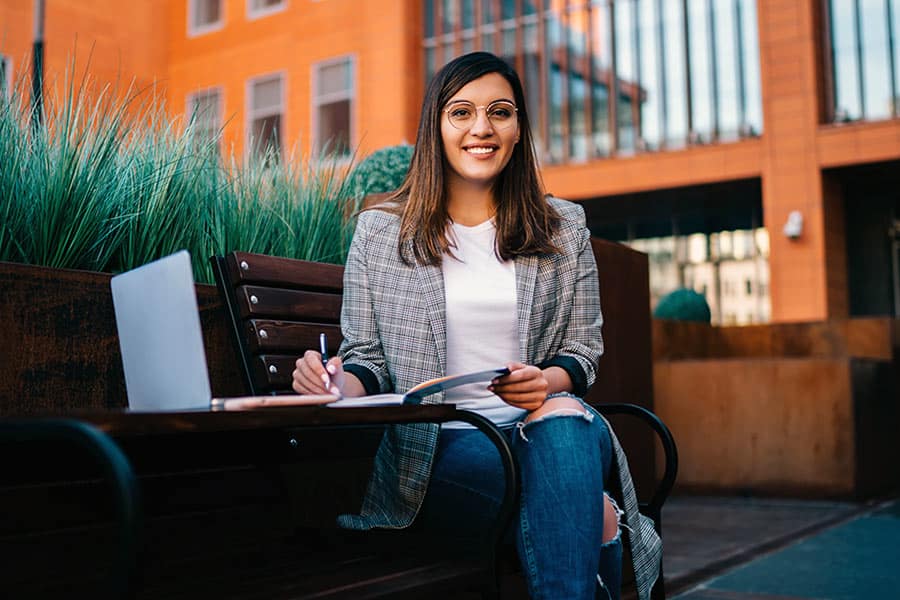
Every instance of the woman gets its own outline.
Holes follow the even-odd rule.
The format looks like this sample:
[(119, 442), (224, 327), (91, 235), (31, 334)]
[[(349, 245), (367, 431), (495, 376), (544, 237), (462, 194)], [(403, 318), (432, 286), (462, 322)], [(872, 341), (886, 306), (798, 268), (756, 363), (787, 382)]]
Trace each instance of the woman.
[[(310, 350), (297, 363), (293, 385), (297, 393), (338, 393), (351, 396), (406, 390), (423, 380), (505, 364), (511, 372), (485, 386), (465, 386), (430, 397), (427, 402), (452, 402), (485, 415), (507, 433), (521, 468), (522, 495), (515, 528), (516, 544), (531, 598), (575, 598), (618, 597), (621, 568), (621, 540), (615, 511), (603, 491), (610, 472), (617, 472), (625, 510), (622, 517), (628, 529), (640, 597), (647, 597), (659, 570), (660, 546), (651, 523), (638, 514), (626, 461), (605, 420), (580, 400), (593, 382), (602, 346), (597, 274), (583, 212), (579, 205), (546, 198), (541, 188), (521, 83), (513, 69), (492, 54), (477, 52), (453, 60), (435, 75), (426, 93), (410, 170), (402, 186), (387, 203), (361, 213), (345, 270), (341, 350), (323, 369), (319, 353)], [(452, 424), (395, 427), (384, 438), (361, 514), (342, 518), (342, 524), (351, 528), (406, 527), (417, 517), (436, 529), (475, 535), (496, 510), (503, 492), (502, 468), (493, 446), (477, 431)], [(471, 513), (485, 516), (481, 521), (468, 519)]]

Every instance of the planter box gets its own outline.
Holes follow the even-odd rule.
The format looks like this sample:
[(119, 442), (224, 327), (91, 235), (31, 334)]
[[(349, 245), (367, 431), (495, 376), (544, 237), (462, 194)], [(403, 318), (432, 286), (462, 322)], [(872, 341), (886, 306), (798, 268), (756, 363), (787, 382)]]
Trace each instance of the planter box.
[(654, 386), (657, 412), (670, 427), (680, 446), (679, 488), (684, 491), (849, 498), (865, 498), (888, 492), (900, 485), (900, 439), (900, 399), (898, 395), (899, 321), (888, 318), (864, 318), (824, 322), (763, 325), (743, 327), (712, 327), (702, 324), (667, 321), (654, 322)]
[[(0, 262), (0, 381), (0, 416), (66, 412), (81, 409), (121, 408), (126, 405), (125, 387), (108, 274), (51, 268)], [(213, 395), (239, 395), (245, 393), (237, 367), (238, 363), (228, 331), (226, 317), (214, 285), (197, 285), (197, 293)]]

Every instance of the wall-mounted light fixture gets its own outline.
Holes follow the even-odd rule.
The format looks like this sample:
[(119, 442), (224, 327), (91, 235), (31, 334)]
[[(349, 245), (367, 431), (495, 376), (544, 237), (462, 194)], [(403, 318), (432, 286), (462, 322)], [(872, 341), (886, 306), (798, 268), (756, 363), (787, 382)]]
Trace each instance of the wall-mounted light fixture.
[(786, 237), (792, 240), (796, 240), (801, 236), (803, 228), (803, 218), (802, 213), (798, 210), (794, 210), (789, 213), (787, 220), (783, 227), (783, 231)]

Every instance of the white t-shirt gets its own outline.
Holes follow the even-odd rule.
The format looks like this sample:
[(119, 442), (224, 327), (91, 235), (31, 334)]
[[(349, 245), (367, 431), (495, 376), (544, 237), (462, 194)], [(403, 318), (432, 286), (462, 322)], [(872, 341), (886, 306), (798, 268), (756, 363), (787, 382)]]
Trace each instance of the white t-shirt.
[[(496, 232), (493, 221), (489, 220), (479, 225), (468, 227), (452, 223), (448, 234), (457, 247), (451, 249), (453, 256), (444, 256), (442, 263), (446, 305), (447, 376), (503, 366), (509, 362), (520, 360), (517, 315), (515, 261), (501, 261), (494, 252)], [(507, 404), (497, 396), (485, 389), (486, 384), (480, 383), (457, 387), (447, 391), (445, 401), (466, 409), (478, 412), (498, 425), (508, 425), (520, 420), (525, 411)], [(462, 423), (452, 423), (445, 427), (461, 427)]]

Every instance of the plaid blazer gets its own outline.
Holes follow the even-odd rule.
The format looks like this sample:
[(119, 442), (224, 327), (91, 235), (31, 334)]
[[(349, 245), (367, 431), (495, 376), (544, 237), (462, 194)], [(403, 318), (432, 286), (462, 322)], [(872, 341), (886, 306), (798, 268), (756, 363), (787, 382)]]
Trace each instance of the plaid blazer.
[[(423, 381), (445, 375), (446, 361), (445, 298), (441, 266), (405, 265), (398, 255), (399, 217), (377, 209), (361, 213), (345, 267), (341, 323), (344, 340), (339, 351), (347, 371), (359, 377), (369, 393), (402, 392)], [(581, 205), (549, 198), (562, 220), (554, 241), (560, 254), (519, 257), (515, 261), (520, 362), (542, 366), (559, 365), (570, 374), (577, 394), (583, 395), (596, 378), (596, 366), (603, 351), (597, 270)], [(437, 424), (412, 424), (388, 428), (376, 456), (375, 464), (360, 515), (341, 515), (339, 524), (352, 529), (401, 528), (411, 525), (424, 499), (439, 432)], [(639, 597), (647, 598), (659, 571), (661, 544), (651, 521), (640, 515), (624, 452), (613, 435), (624, 525), (631, 546)], [(425, 403), (442, 403), (442, 393), (425, 398)]]

